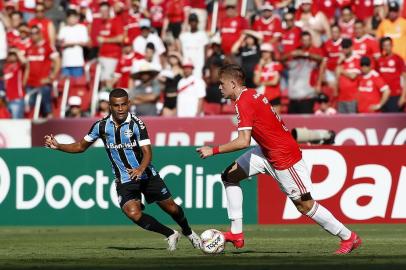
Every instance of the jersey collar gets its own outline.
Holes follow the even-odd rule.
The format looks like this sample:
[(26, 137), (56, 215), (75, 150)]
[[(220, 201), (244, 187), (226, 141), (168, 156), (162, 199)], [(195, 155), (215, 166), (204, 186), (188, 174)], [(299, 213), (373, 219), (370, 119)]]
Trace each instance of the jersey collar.
[[(130, 123), (131, 119), (131, 115), (129, 112), (128, 115), (126, 119), (121, 125), (123, 125), (125, 123)], [(109, 118), (111, 122), (113, 125), (114, 123), (114, 121), (112, 116), (111, 114)]]
[(249, 89), (245, 88), (244, 88), (239, 95), (236, 100), (237, 101), (238, 101), (243, 92), (247, 91)]

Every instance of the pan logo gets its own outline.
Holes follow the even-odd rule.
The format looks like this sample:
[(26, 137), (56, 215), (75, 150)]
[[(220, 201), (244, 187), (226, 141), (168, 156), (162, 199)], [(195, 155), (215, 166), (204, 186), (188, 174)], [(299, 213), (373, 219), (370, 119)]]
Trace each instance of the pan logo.
[(2, 203), (7, 196), (9, 191), (10, 185), (10, 173), (7, 165), (4, 161), (4, 160), (0, 158), (0, 204)]

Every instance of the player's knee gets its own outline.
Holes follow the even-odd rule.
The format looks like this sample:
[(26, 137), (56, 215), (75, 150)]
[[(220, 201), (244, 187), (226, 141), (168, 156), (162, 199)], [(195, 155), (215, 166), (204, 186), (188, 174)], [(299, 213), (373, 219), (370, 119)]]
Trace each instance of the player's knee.
[(313, 200), (308, 200), (310, 201), (301, 201), (295, 204), (298, 211), (303, 215), (305, 215), (312, 209), (314, 202)]
[(234, 163), (229, 166), (222, 172), (221, 177), (222, 181), (225, 186), (228, 185), (232, 184), (234, 183), (233, 179), (230, 178), (230, 174), (229, 173), (232, 168), (233, 167), (235, 163)]
[(139, 209), (133, 208), (129, 208), (131, 209), (127, 209), (125, 212), (128, 217), (129, 218), (135, 222), (136, 222), (140, 219), (142, 215), (142, 211), (137, 210)]

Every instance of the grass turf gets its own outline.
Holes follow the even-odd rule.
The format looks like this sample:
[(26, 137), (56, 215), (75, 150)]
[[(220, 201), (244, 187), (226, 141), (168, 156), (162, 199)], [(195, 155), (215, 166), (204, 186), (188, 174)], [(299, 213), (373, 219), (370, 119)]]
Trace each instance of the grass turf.
[[(363, 240), (363, 246), (348, 256), (335, 256), (331, 254), (338, 246), (338, 238), (332, 237), (315, 225), (289, 225), (267, 226), (252, 225), (245, 227), (246, 245), (242, 250), (236, 250), (228, 243), (224, 254), (216, 255), (206, 255), (199, 251), (193, 249), (187, 239), (183, 237), (179, 243), (179, 249), (171, 254), (166, 249), (167, 244), (160, 235), (143, 231), (134, 226), (61, 227), (0, 227), (0, 269), (148, 269), (305, 269), (386, 269), (406, 269), (406, 225), (354, 225), (350, 227), (357, 231)], [(200, 232), (213, 226), (194, 226), (195, 231)], [(226, 226), (214, 226), (218, 229), (226, 229)]]

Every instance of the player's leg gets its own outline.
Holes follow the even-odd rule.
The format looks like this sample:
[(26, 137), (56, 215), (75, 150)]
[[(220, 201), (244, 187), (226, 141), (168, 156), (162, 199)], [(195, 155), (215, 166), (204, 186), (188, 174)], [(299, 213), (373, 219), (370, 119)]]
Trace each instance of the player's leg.
[(180, 226), (182, 230), (182, 234), (186, 236), (192, 244), (194, 248), (201, 248), (201, 240), (199, 236), (190, 228), (186, 215), (185, 215), (183, 210), (180, 206), (176, 204), (172, 197), (171, 198), (160, 201), (157, 202), (161, 209), (171, 216), (174, 221)]
[(303, 160), (301, 160), (286, 170), (276, 170), (275, 172), (278, 180), (283, 190), (293, 202), (300, 213), (309, 217), (331, 234), (339, 237), (342, 241), (342, 247), (336, 252), (341, 253), (347, 253), (356, 248), (361, 244), (361, 240), (356, 234), (352, 232), (333, 216), (331, 212), (325, 208), (316, 201), (314, 201), (311, 195), (312, 185), (309, 172)]

